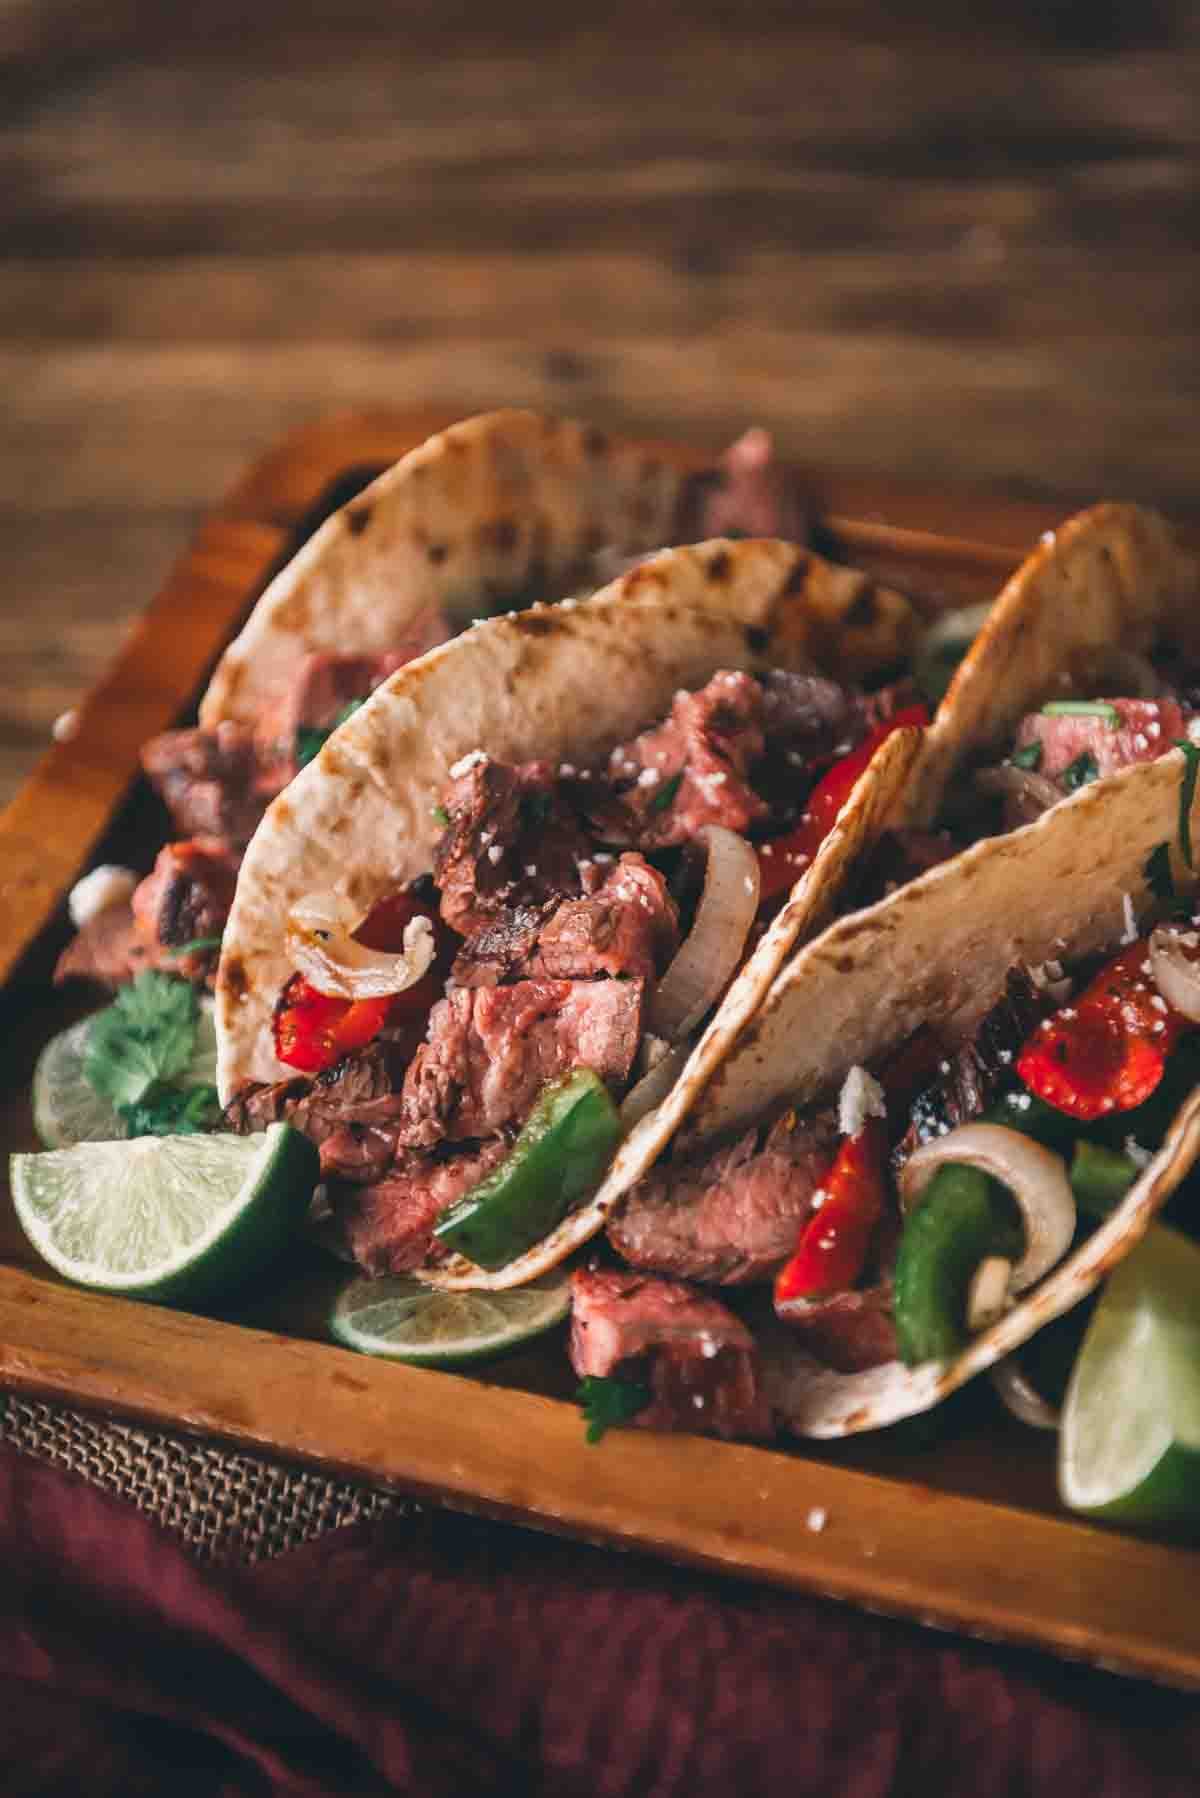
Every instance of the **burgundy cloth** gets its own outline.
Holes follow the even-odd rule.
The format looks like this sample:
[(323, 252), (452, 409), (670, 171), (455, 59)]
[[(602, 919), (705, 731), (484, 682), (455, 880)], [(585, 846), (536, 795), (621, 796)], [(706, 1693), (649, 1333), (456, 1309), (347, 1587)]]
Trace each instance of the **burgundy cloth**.
[(818, 1601), (765, 1591), (437, 1511), (344, 1529), (251, 1571), (202, 1568), (131, 1508), (50, 1467), (0, 1451), (0, 1760), (5, 1798), (158, 1798), (324, 1798), (325, 1794), (551, 1798), (851, 1798), (1051, 1795), (1055, 1798), (1171, 1798), (1198, 1789), (1200, 1703), (1182, 1695), (865, 1616)]

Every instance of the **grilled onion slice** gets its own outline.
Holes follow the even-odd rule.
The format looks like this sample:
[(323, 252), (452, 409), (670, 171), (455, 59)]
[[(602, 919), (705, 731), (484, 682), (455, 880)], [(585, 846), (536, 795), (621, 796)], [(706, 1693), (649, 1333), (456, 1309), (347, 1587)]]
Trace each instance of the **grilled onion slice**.
[(398, 954), (373, 950), (356, 941), (351, 933), (361, 922), (343, 900), (325, 895), (307, 895), (296, 902), (288, 913), (285, 942), (289, 958), (310, 985), (323, 994), (351, 1000), (384, 997), (398, 993), (419, 982), (434, 961), (436, 946), (432, 925), (426, 916), (413, 917), (404, 929), (402, 951)]

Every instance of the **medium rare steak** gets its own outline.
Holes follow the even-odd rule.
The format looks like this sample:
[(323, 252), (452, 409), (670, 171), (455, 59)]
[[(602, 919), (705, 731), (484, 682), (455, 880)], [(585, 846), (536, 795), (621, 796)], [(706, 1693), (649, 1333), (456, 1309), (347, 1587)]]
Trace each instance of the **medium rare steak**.
[(146, 947), (150, 963), (189, 978), (201, 978), (215, 960), (214, 948), (184, 956), (177, 952), (189, 943), (221, 937), (236, 889), (238, 858), (220, 838), (199, 837), (166, 845), (158, 854), (153, 871), (136, 887), (130, 903), (139, 935)]
[(1038, 743), (1041, 751), (1037, 772), (1063, 786), (1061, 776), (1084, 754), (1092, 756), (1098, 777), (1104, 777), (1132, 763), (1155, 760), (1185, 734), (1186, 720), (1178, 701), (1166, 697), (1158, 699), (1119, 699), (1103, 702), (1112, 706), (1117, 716), (1116, 725), (1101, 715), (1029, 715), (1021, 720), (1016, 739), (1017, 751)]
[(1008, 974), (1004, 991), (982, 1019), (971, 1041), (946, 1054), (937, 1080), (918, 1095), (911, 1107), (911, 1123), (893, 1153), (893, 1164), (899, 1168), (919, 1145), (980, 1116), (1002, 1084), (1010, 1077), (1016, 1055), (1034, 1029), (1046, 1006), (1025, 968), (1014, 968)]
[(165, 802), (180, 837), (219, 837), (236, 849), (244, 849), (269, 803), (286, 781), (290, 769), (264, 769), (259, 763), (252, 732), (239, 725), (224, 722), (213, 730), (189, 729), (166, 732), (150, 740), (140, 752), (144, 772)]
[[(243, 1134), (265, 1129), (273, 1122), (287, 1120), (321, 1147), (323, 1171), (352, 1179), (375, 1179), (392, 1160), (401, 1105), (398, 1077), (386, 1041), (378, 1041), (316, 1077), (301, 1075), (266, 1086), (252, 1086), (235, 1096), (225, 1110), (226, 1126)], [(350, 1141), (364, 1141), (367, 1132), (380, 1133), (385, 1140), (368, 1155), (349, 1148)], [(335, 1141), (345, 1153), (327, 1152)]]
[(411, 645), (379, 654), (349, 655), (315, 652), (306, 656), (286, 690), (266, 709), (255, 727), (255, 740), (263, 762), (295, 761), (299, 730), (329, 731), (350, 703), (365, 698), (392, 673), (425, 650), (453, 634), (444, 628), (430, 639), (415, 638)]
[(94, 981), (109, 987), (119, 986), (150, 965), (148, 950), (138, 930), (129, 904), (118, 904), (107, 907), (83, 926), (59, 957), (54, 972), (55, 985), (75, 978)]
[(642, 849), (687, 843), (707, 824), (721, 825), (739, 833), (766, 819), (769, 810), (748, 781), (749, 770), (764, 754), (763, 691), (756, 679), (742, 672), (717, 672), (699, 692), (678, 692), (666, 721), (611, 752), (607, 774), (616, 792), (615, 801), (596, 805), (592, 815), (602, 834), (613, 830), (614, 840), (631, 842)]
[(872, 1285), (802, 1302), (793, 1301), (781, 1315), (807, 1352), (824, 1365), (845, 1374), (863, 1371), (896, 1359), (899, 1353), (892, 1309), (892, 1284), (889, 1278)]
[(770, 1437), (773, 1424), (754, 1341), (747, 1327), (721, 1302), (682, 1283), (621, 1271), (577, 1271), (572, 1277), (571, 1363), (579, 1376), (613, 1377), (646, 1386), (651, 1403), (630, 1420), (640, 1427), (733, 1437)]
[(454, 989), (432, 1009), (427, 1039), (411, 1063), (404, 1081), (401, 1141), (413, 1148), (432, 1148), (442, 1141), (485, 1138), (523, 1120), (542, 1087), (576, 1068), (589, 1068), (615, 1086), (627, 1080), (640, 1039), (645, 980), (556, 981), (528, 980), (509, 986)]
[(591, 857), (590, 842), (557, 784), (551, 764), (535, 762), (514, 768), (491, 760), (478, 751), (478, 760), (468, 755), (442, 802), (449, 822), (434, 851), (434, 876), (441, 895), (441, 915), (447, 924), (465, 938), (486, 928), (502, 913), (517, 906), (536, 907), (582, 889), (580, 865)]
[(434, 1247), (432, 1231), (440, 1215), (474, 1186), (502, 1160), (510, 1147), (504, 1139), (495, 1139), (476, 1149), (440, 1162), (414, 1151), (404, 1151), (385, 1177), (367, 1185), (331, 1184), (329, 1194), (336, 1226), (356, 1262), (370, 1275), (412, 1271), (426, 1261)]
[(608, 1236), (617, 1252), (632, 1266), (715, 1284), (745, 1284), (768, 1279), (795, 1249), (798, 1232), (836, 1150), (836, 1125), (831, 1113), (798, 1124), (790, 1113), (772, 1129), (762, 1150), (756, 1149), (756, 1131), (703, 1160), (663, 1165), (640, 1182), (608, 1223)]
[(526, 975), (562, 979), (628, 975), (652, 979), (667, 966), (678, 944), (678, 911), (661, 874), (638, 854), (626, 854), (609, 870), (601, 888), (593, 895), (562, 901), (549, 915), (527, 906), (504, 913), (464, 945), (453, 967), (451, 984), (465, 986), (492, 985)]

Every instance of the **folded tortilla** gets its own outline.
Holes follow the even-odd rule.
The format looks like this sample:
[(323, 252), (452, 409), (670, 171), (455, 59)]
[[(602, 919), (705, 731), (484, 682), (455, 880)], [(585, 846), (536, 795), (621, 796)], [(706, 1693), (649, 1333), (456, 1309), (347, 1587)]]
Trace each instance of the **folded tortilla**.
[[(854, 681), (895, 668), (910, 650), (919, 625), (908, 601), (857, 572), (832, 566), (795, 545), (775, 540), (719, 540), (655, 555), (592, 598), (490, 619), (398, 671), (343, 725), (270, 808), (247, 850), (224, 939), (216, 990), (219, 1089), (226, 1103), (247, 1082), (272, 1082), (295, 1074), (275, 1058), (270, 1025), (276, 1000), (294, 970), (285, 945), (286, 919), (296, 901), (313, 893), (344, 898), (361, 918), (381, 899), (430, 870), (440, 827), (433, 814), (456, 763), (478, 749), (503, 762), (594, 758), (667, 713), (677, 689), (699, 687), (721, 668), (819, 670)], [(461, 1262), (442, 1265), (441, 1278), (473, 1285), (509, 1285), (530, 1277), (601, 1226), (609, 1205), (653, 1160), (760, 1001), (796, 940), (826, 922), (849, 866), (873, 844), (911, 769), (920, 733), (896, 731), (874, 758), (825, 843), (739, 975), (662, 1107), (648, 1115), (624, 1145), (602, 1193), (553, 1241), (494, 1276)]]
[[(1179, 889), (1195, 885), (1177, 850), (1185, 756), (1175, 749), (1153, 763), (1136, 765), (1081, 789), (1026, 827), (986, 841), (930, 871), (877, 904), (841, 918), (794, 954), (692, 1108), (688, 1145), (745, 1127), (784, 1101), (801, 1108), (832, 1099), (852, 1066), (878, 1065), (922, 1024), (951, 1039), (970, 1034), (1014, 965), (1073, 960), (1132, 939), (1131, 924), (1154, 907), (1145, 867), (1151, 852), (1168, 843)], [(1085, 1296), (1139, 1238), (1200, 1154), (1199, 1090), (1183, 1105), (1159, 1150), (1109, 1219), (994, 1327), (979, 1334), (959, 1357), (910, 1369), (895, 1361), (859, 1374), (838, 1374), (803, 1354), (781, 1324), (767, 1346), (773, 1400), (798, 1435), (837, 1436), (877, 1427), (929, 1408), (975, 1374), (999, 1360)], [(1200, 829), (1199, 800), (1191, 808), (1191, 831)]]
[(578, 422), (510, 408), (465, 419), (416, 448), (325, 521), (265, 590), (242, 631), (223, 654), (199, 710), (205, 729), (228, 720), (252, 725), (312, 652), (380, 654), (412, 642), (423, 649), (445, 632), (423, 639), (423, 624), (444, 619), (460, 630), (482, 610), (505, 611), (527, 593), (543, 598), (565, 591), (590, 554), (604, 546), (623, 556), (656, 549), (670, 541), (687, 485), (706, 464), (656, 456), (643, 445)]

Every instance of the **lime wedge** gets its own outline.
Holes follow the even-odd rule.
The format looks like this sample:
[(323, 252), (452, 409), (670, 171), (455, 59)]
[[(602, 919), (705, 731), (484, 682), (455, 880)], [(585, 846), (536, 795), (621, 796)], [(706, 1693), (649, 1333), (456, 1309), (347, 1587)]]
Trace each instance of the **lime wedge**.
[(124, 1295), (175, 1301), (222, 1299), (280, 1255), (299, 1228), (319, 1174), (319, 1155), (309, 1140), (286, 1124), (273, 1124), (263, 1136), (190, 1135), (83, 1144), (39, 1154), (16, 1154), (10, 1160), (11, 1185), (18, 1221), (38, 1253), (63, 1276), (82, 1285)]
[(441, 1291), (406, 1275), (354, 1280), (339, 1293), (330, 1317), (330, 1331), (338, 1342), (357, 1351), (426, 1366), (455, 1365), (503, 1353), (560, 1322), (569, 1310), (569, 1276), (559, 1270), (524, 1286), (504, 1291)]
[[(36, 1064), (32, 1086), (33, 1121), (38, 1136), (47, 1148), (63, 1148), (84, 1142), (110, 1141), (126, 1137), (126, 1127), (109, 1102), (97, 1094), (84, 1076), (84, 1056), (93, 1017), (87, 1017), (51, 1038), (42, 1051)], [(216, 1039), (212, 998), (206, 995), (200, 1000), (196, 1045), (191, 1062), (175, 1083), (181, 1086), (216, 1085)]]
[(1063, 1410), (1059, 1462), (1059, 1494), (1069, 1507), (1096, 1517), (1155, 1525), (1200, 1527), (1200, 1247), (1168, 1227), (1159, 1225), (1116, 1267), (1095, 1310), (1074, 1367)]

